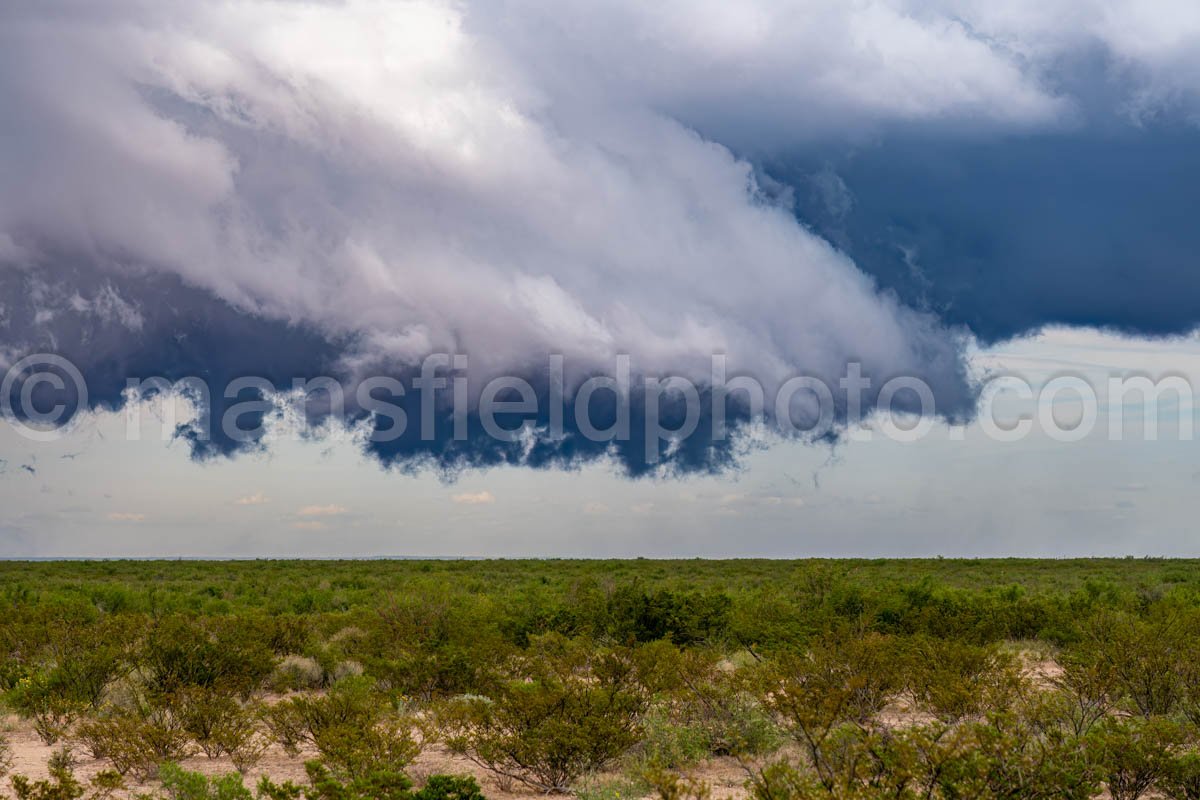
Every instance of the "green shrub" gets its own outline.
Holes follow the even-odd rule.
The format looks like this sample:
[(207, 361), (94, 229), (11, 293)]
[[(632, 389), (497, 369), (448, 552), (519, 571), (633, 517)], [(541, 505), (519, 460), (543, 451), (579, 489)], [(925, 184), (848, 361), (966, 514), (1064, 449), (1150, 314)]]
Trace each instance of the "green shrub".
[(722, 640), (728, 634), (730, 611), (733, 602), (728, 595), (718, 591), (681, 593), (666, 589), (651, 590), (634, 583), (617, 586), (608, 598), (606, 633), (617, 641), (631, 644), (651, 642), (665, 639), (683, 645)]
[(945, 798), (1017, 798), (1069, 800), (1090, 800), (1098, 789), (1094, 768), (1082, 740), (1056, 729), (1044, 729), (1037, 720), (1009, 710), (989, 714), (984, 720), (968, 722), (953, 731), (947, 741), (954, 743), (949, 751), (951, 756), (941, 763), (936, 784)]
[(823, 738), (818, 760), (781, 758), (751, 770), (750, 793), (758, 800), (878, 800), (885, 798), (940, 800), (1089, 800), (1099, 788), (1095, 771), (1081, 740), (1057, 731), (1047, 731), (1037, 721), (1012, 709), (953, 724), (937, 722), (900, 728), (868, 727), (848, 722), (837, 725)]
[[(750, 796), (756, 800), (820, 800), (845, 797), (849, 800), (870, 797), (865, 791), (834, 793), (833, 789), (820, 781), (815, 774), (801, 765), (783, 759), (771, 763), (755, 773), (750, 782)], [(707, 786), (698, 792), (676, 782), (664, 781), (659, 789), (661, 800), (681, 800), (698, 797), (702, 800), (708, 796)]]
[(1158, 785), (1162, 792), (1172, 800), (1200, 800), (1200, 753), (1188, 752), (1174, 758), (1165, 773), (1159, 778)]
[(945, 800), (1090, 800), (1098, 787), (1078, 741), (1068, 737), (1044, 736), (1033, 726), (1007, 713), (955, 725), (936, 723), (897, 730), (864, 728), (850, 723), (837, 726), (824, 741), (821, 763), (779, 759), (751, 772), (750, 791), (755, 800), (883, 800), (887, 798)]
[(141, 661), (149, 691), (158, 696), (169, 697), (192, 688), (216, 689), (247, 699), (261, 686), (274, 668), (274, 655), (256, 627), (254, 619), (218, 618), (203, 620), (180, 616), (171, 616), (158, 621), (151, 630), (141, 651)]
[(7, 704), (22, 717), (33, 722), (35, 730), (45, 744), (54, 744), (69, 732), (71, 725), (84, 713), (98, 708), (108, 686), (126, 670), (126, 653), (130, 632), (126, 621), (106, 619), (84, 623), (59, 619), (51, 622), (36, 665), (21, 665), (21, 676), (11, 687), (6, 696)]
[(452, 594), (440, 584), (422, 587), (422, 593), (391, 598), (378, 612), (377, 622), (369, 628), (369, 636), (360, 653), (343, 653), (364, 665), (367, 674), (375, 676), (388, 687), (424, 701), (469, 692), (490, 691), (496, 669), (511, 646), (500, 631), (496, 612), (475, 598)]
[(581, 775), (604, 766), (634, 745), (640, 737), (640, 721), (649, 701), (628, 651), (590, 650), (548, 636), (518, 663), (516, 677), (501, 684), (494, 698), (461, 697), (442, 706), (439, 716), (439, 729), (450, 748), (492, 771), (544, 791), (567, 791)]
[(1144, 620), (1127, 614), (1104, 614), (1093, 621), (1083, 647), (1087, 657), (1097, 659), (1113, 677), (1117, 688), (1133, 711), (1144, 716), (1172, 714), (1185, 698), (1186, 690), (1184, 675), (1192, 656), (1191, 628), (1176, 609), (1163, 609)]
[(259, 716), (257, 708), (245, 706), (229, 695), (213, 689), (194, 688), (182, 691), (170, 701), (183, 729), (208, 758), (230, 756), (239, 772), (245, 772), (259, 761), (268, 743), (259, 728)]
[(360, 677), (348, 679), (336, 685), (324, 696), (298, 696), (287, 699), (266, 710), (266, 722), (272, 733), (291, 755), (299, 754), (299, 744), (308, 743), (320, 753), (322, 762), (338, 777), (354, 778), (380, 771), (401, 772), (421, 750), (412, 733), (413, 720), (389, 709), (383, 699), (372, 690), (372, 681)]
[[(744, 673), (728, 661), (716, 661), (711, 654), (688, 652), (682, 654), (677, 665), (679, 683), (668, 695), (671, 699), (667, 706), (658, 705), (657, 712), (670, 718), (659, 722), (653, 712), (647, 716), (644, 726), (647, 732), (647, 752), (655, 749), (656, 727), (665, 738), (664, 748), (675, 734), (670, 727), (678, 728), (683, 750), (693, 749), (692, 740), (698, 737), (703, 741), (703, 757), (732, 755), (742, 757), (753, 757), (772, 752), (782, 744), (782, 733), (771, 715), (748, 689)], [(682, 752), (674, 759), (665, 751), (658, 766), (672, 768), (696, 759), (694, 749), (692, 755)]]
[(51, 770), (49, 779), (33, 781), (22, 775), (14, 775), (11, 781), (16, 800), (77, 800), (83, 797), (85, 792), (84, 786), (78, 781), (70, 770), (59, 768)]
[(1136, 718), (1109, 718), (1095, 726), (1089, 734), (1088, 744), (1113, 800), (1137, 800), (1158, 783), (1167, 779), (1177, 767), (1174, 752), (1185, 740), (1184, 730), (1174, 721), (1162, 717)]
[(159, 770), (159, 777), (167, 800), (253, 800), (253, 795), (244, 785), (240, 774), (231, 774), (211, 778), (197, 772), (189, 772), (172, 763), (166, 763)]
[(107, 759), (121, 776), (131, 775), (140, 781), (154, 776), (160, 764), (181, 760), (192, 754), (189, 737), (175, 713), (170, 708), (159, 704), (142, 702), (131, 708), (117, 707), (108, 708), (102, 716), (78, 725), (77, 737), (95, 757)]
[[(705, 782), (692, 778), (688, 778), (669, 770), (651, 767), (644, 772), (644, 779), (653, 792), (662, 800), (709, 800), (712, 788)], [(780, 800), (787, 800), (791, 795), (781, 792), (770, 797)]]
[(978, 645), (958, 640), (921, 637), (905, 649), (903, 668), (903, 680), (919, 708), (945, 721), (952, 721), (1008, 706), (1021, 693), (1023, 682), (1018, 662), (1014, 656), (999, 650), (996, 645)]
[(313, 761), (306, 764), (308, 784), (305, 788), (292, 783), (276, 784), (266, 777), (261, 778), (258, 788), (258, 797), (262, 800), (298, 800), (302, 796), (307, 800), (485, 800), (475, 780), (465, 776), (432, 775), (427, 781), (425, 787), (415, 793), (411, 791), (411, 782), (403, 773), (387, 770), (376, 770), (349, 780), (339, 778), (318, 762)]
[(902, 684), (895, 640), (875, 634), (831, 637), (815, 644), (809, 652), (801, 655), (782, 653), (771, 663), (764, 665), (755, 677), (761, 705), (776, 715), (785, 731), (802, 747), (809, 761), (824, 780), (833, 768), (829, 761), (828, 745), (832, 734), (843, 725), (869, 726)]
[(109, 800), (118, 792), (124, 792), (126, 788), (125, 782), (121, 775), (114, 770), (101, 770), (90, 780), (91, 791), (88, 796), (88, 800)]
[(264, 631), (267, 645), (276, 655), (303, 652), (311, 637), (312, 618), (293, 614), (282, 614), (267, 617), (259, 622)]
[(633, 776), (623, 775), (614, 778), (600, 779), (594, 776), (587, 776), (573, 787), (573, 793), (577, 800), (637, 800), (645, 795), (654, 786), (644, 777), (654, 770), (666, 771), (665, 769), (652, 766), (646, 766)]
[[(1181, 712), (1195, 728), (1200, 728), (1200, 637), (1193, 635), (1184, 635), (1181, 650), (1180, 679), (1182, 686)], [(1192, 625), (1187, 628), (1190, 632), (1200, 621), (1193, 609)]]
[(22, 678), (27, 677), (30, 671), (29, 666), (14, 658), (10, 659), (0, 659), (0, 691), (7, 692), (17, 685)]
[(39, 738), (47, 745), (53, 745), (69, 732), (75, 721), (83, 714), (87, 707), (86, 703), (70, 693), (64, 683), (62, 671), (52, 668), (32, 673), (21, 679), (6, 695), (6, 702), (19, 716), (31, 722)]
[(1117, 679), (1110, 664), (1093, 653), (1076, 652), (1064, 653), (1059, 660), (1063, 672), (1053, 680), (1057, 693), (1052, 699), (1060, 711), (1058, 715), (1073, 735), (1082, 736), (1110, 713), (1120, 694)]
[(315, 737), (315, 744), (321, 756), (321, 761), (336, 777), (352, 779), (382, 772), (399, 772), (408, 766), (420, 751), (420, 746), (412, 735), (410, 722), (405, 719), (384, 719), (369, 727), (333, 726)]
[(702, 702), (689, 698), (682, 702), (662, 703), (655, 705), (643, 716), (641, 724), (642, 737), (635, 750), (640, 761), (670, 770), (685, 767), (715, 756), (755, 757), (774, 751), (781, 745), (782, 737), (778, 727), (766, 712), (746, 693), (731, 690), (727, 694), (709, 696)]
[(681, 714), (673, 713), (675, 709), (660, 705), (653, 708), (643, 717), (641, 725), (642, 736), (638, 745), (639, 755), (648, 762), (667, 769), (674, 769), (693, 764), (708, 757), (712, 753), (710, 732), (701, 725)]
[(308, 785), (303, 788), (289, 782), (281, 785), (275, 784), (266, 777), (261, 779), (258, 789), (259, 798), (263, 800), (298, 800), (302, 796), (307, 800), (412, 800), (411, 782), (403, 772), (384, 769), (373, 770), (353, 777), (339, 777), (318, 761), (306, 762)]
[(282, 784), (276, 784), (269, 777), (264, 775), (260, 779), (256, 789), (257, 800), (300, 800), (304, 795), (304, 789), (291, 781), (286, 781)]
[(77, 759), (71, 747), (69, 746), (63, 746), (53, 751), (47, 760), (47, 767), (50, 772), (59, 771), (69, 771), (74, 769), (77, 764)]
[(423, 788), (414, 794), (414, 800), (486, 800), (474, 778), (467, 776), (439, 775), (432, 775), (427, 780)]

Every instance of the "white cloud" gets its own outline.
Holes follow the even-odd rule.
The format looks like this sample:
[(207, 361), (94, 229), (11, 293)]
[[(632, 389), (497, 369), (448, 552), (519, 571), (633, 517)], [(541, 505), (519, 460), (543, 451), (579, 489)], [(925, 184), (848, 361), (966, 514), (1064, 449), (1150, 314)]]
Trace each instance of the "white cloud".
[(462, 493), (451, 496), (452, 502), (462, 505), (476, 505), (491, 504), (495, 502), (495, 496), (489, 491), (484, 490), (476, 493)]
[(114, 512), (107, 515), (108, 521), (121, 522), (130, 522), (139, 523), (145, 521), (147, 517), (144, 513), (121, 512)]
[(323, 517), (343, 515), (348, 513), (348, 509), (344, 506), (333, 504), (327, 505), (311, 505), (303, 507), (296, 512), (298, 517)]
[(911, 8), (957, 15), (972, 27), (1021, 57), (1035, 70), (1052, 71), (1064, 56), (1100, 49), (1110, 57), (1109, 72), (1101, 78), (1119, 78), (1129, 82), (1125, 95), (1115, 97), (1115, 103), (1134, 118), (1149, 116), (1167, 106), (1181, 102), (1192, 103), (1192, 118), (1196, 119), (1195, 103), (1200, 96), (1200, 6), (1189, 0), (1014, 0), (998, 3), (985, 0), (934, 0), (927, 2), (910, 1)]
[[(0, 167), (6, 174), (0, 226), (20, 246), (50, 241), (57, 250), (120, 255), (103, 269), (149, 268), (171, 272), (243, 308), (353, 337), (363, 346), (345, 361), (367, 370), (372, 360), (411, 360), (429, 351), (468, 352), (478, 376), (521, 370), (552, 351), (566, 353), (569, 379), (611, 368), (615, 353), (632, 353), (636, 370), (707, 378), (713, 351), (728, 353), (730, 372), (751, 373), (770, 385), (799, 371), (834, 379), (852, 357), (868, 372), (918, 374), (945, 391), (962, 394), (956, 335), (884, 295), (841, 254), (758, 193), (751, 166), (688, 128), (714, 118), (751, 130), (764, 118), (789, 135), (815, 135), (814, 121), (855, 126), (871, 120), (977, 118), (1022, 125), (1055, 116), (1059, 105), (1009, 57), (947, 16), (919, 19), (892, 3), (716, 6), (532, 2), (510, 7), (419, 0), (281, 4), (260, 0), (218, 5), (122, 0), (104, 6), (0, 11), (0, 102), (9, 109)], [(529, 25), (511, 26), (504, 14), (519, 12)]]
[[(431, 351), (468, 352), (479, 376), (520, 370), (552, 351), (566, 354), (571, 378), (611, 368), (615, 353), (632, 353), (637, 371), (706, 378), (712, 352), (728, 353), (730, 373), (754, 374), (768, 386), (798, 372), (834, 380), (852, 358), (869, 373), (918, 374), (943, 393), (964, 394), (958, 335), (882, 294), (849, 260), (762, 196), (749, 165), (696, 131), (751, 149), (835, 134), (868, 133), (890, 122), (1024, 128), (1068, 123), (1074, 103), (1050, 90), (1053, 65), (1097, 42), (1144, 78), (1135, 105), (1200, 88), (1200, 15), (1194, 3), (1173, 3), (1165, 10), (1127, 0), (1021, 0), (1017, 3), (801, 0), (740, 2), (529, 0), (489, 3), (432, 0), (209, 4), (115, 0), (100, 7), (89, 3), (0, 6), (0, 103), (6, 110), (0, 145), (0, 258), (25, 260), (40, 247), (95, 257), (95, 270), (166, 270), (245, 309), (292, 322), (303, 322), (362, 343), (344, 362), (365, 371), (374, 360), (410, 362)], [(88, 307), (136, 328), (137, 311), (115, 296), (80, 297)]]
[(744, 507), (788, 507), (796, 508), (804, 506), (804, 500), (800, 497), (761, 493), (729, 493), (718, 498), (718, 505), (727, 510), (733, 510)]
[(585, 515), (607, 515), (611, 510), (609, 506), (603, 503), (597, 502), (589, 502), (584, 504), (582, 510)]
[(234, 504), (241, 506), (253, 506), (266, 504), (270, 502), (270, 499), (264, 495), (263, 491), (259, 491), (251, 495), (242, 497), (236, 500)]
[[(846, 132), (889, 121), (950, 120), (1016, 127), (1057, 122), (1070, 106), (1047, 89), (1010, 50), (968, 25), (954, 7), (938, 14), (918, 3), (882, 1), (845, 3), (804, 0), (747, 0), (733, 4), (716, 0), (664, 0), (660, 2), (563, 0), (551, 3), (519, 3), (525, 23), (512, 29), (519, 55), (539, 66), (562, 94), (579, 85), (613, 100), (633, 100), (669, 110), (684, 119), (747, 147)], [(473, 9), (467, 19), (486, 18), (474, 27), (487, 31), (513, 13), (513, 3), (495, 3)]]

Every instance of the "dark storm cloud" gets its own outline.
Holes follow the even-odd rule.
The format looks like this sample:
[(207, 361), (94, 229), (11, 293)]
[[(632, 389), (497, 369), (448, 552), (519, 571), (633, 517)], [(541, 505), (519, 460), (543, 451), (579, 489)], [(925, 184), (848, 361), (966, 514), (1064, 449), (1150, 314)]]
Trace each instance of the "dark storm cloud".
[[(85, 371), (92, 406), (118, 408), (128, 377), (201, 378), (216, 388), (250, 374), (286, 390), (293, 379), (331, 375), (351, 390), (368, 375), (412, 376), (428, 353), (468, 353), (475, 386), (501, 374), (525, 378), (542, 400), (532, 435), (511, 443), (484, 434), (474, 406), (464, 441), (453, 438), (443, 417), (427, 441), (415, 432), (368, 448), (387, 465), (449, 469), (510, 463), (561, 467), (612, 457), (629, 472), (720, 469), (735, 463), (741, 438), (713, 443), (708, 415), (685, 442), (659, 442), (657, 462), (643, 451), (645, 409), (634, 402), (627, 444), (543, 435), (548, 417), (548, 355), (566, 356), (568, 392), (630, 353), (635, 377), (680, 375), (704, 386), (714, 352), (728, 355), (730, 373), (755, 376), (770, 396), (791, 375), (813, 375), (833, 387), (852, 360), (873, 380), (868, 407), (885, 378), (909, 374), (931, 385), (939, 413), (958, 418), (970, 411), (974, 394), (962, 360), (968, 329), (988, 341), (1052, 322), (1098, 324), (1151, 333), (1182, 332), (1197, 323), (1189, 255), (1197, 241), (1186, 210), (1194, 200), (1198, 20), (1181, 4), (1169, 25), (1137, 3), (1056, 2), (955, 5), (932, 2), (714, 4), (516, 0), (486, 5), (435, 0), (204, 4), (117, 0), (103, 5), (60, 2), (0, 7), (0, 247), (0, 358), (7, 365), (29, 352), (58, 352)], [(201, 456), (258, 444), (224, 439), (216, 423), (211, 441), (184, 430)], [(1093, 132), (1089, 115), (1098, 102), (1115, 123)], [(214, 419), (231, 404), (214, 391)], [(679, 422), (678, 409), (666, 407), (665, 428)]]
[[(175, 434), (189, 442), (197, 459), (262, 447), (267, 410), (242, 411), (264, 395), (254, 388), (227, 395), (225, 390), (236, 378), (261, 378), (272, 390), (276, 408), (301, 412), (314, 430), (330, 421), (328, 399), (317, 389), (307, 403), (286, 397), (296, 381), (331, 376), (341, 384), (348, 402), (339, 423), (365, 427), (365, 436), (390, 430), (390, 419), (373, 417), (355, 401), (359, 375), (345, 366), (345, 353), (358, 350), (354, 340), (330, 340), (306, 326), (288, 324), (236, 309), (202, 291), (185, 287), (174, 277), (142, 273), (97, 275), (86, 269), (66, 267), (66, 257), (54, 268), (0, 271), (0, 289), (8, 300), (0, 338), (17, 346), (7, 360), (31, 353), (54, 352), (80, 368), (86, 384), (90, 408), (116, 410), (126, 402), (129, 380), (141, 383), (144, 397), (171, 390), (145, 381), (154, 378), (177, 384), (208, 413), (179, 427)], [(611, 441), (583, 434), (570, 385), (559, 401), (560, 432), (551, 435), (552, 375), (548, 367), (527, 366), (515, 375), (534, 388), (536, 411), (523, 414), (497, 414), (496, 423), (507, 431), (527, 425), (528, 434), (510, 439), (487, 433), (478, 412), (479, 384), (473, 384), (463, 433), (456, 426), (451, 389), (433, 393), (430, 405), (415, 387), (421, 369), (400, 364), (381, 368), (379, 373), (402, 381), (407, 394), (385, 396), (394, 413), (403, 413), (407, 421), (401, 436), (374, 436), (365, 449), (383, 465), (409, 471), (429, 468), (449, 476), (466, 469), (516, 465), (538, 468), (575, 468), (591, 461), (610, 460), (631, 477), (733, 469), (750, 445), (741, 434), (755, 419), (741, 394), (729, 397), (722, 417), (725, 434), (715, 435), (711, 389), (702, 386), (696, 430), (686, 438), (655, 437), (657, 424), (666, 433), (687, 425), (688, 409), (678, 398), (668, 396), (659, 401), (654, 419), (647, 417), (647, 400), (639, 378), (634, 377), (625, 433)], [(594, 394), (583, 412), (591, 429), (606, 430), (618, 421), (616, 394), (605, 390)], [(962, 415), (969, 407), (970, 395), (939, 386), (944, 415)], [(811, 436), (830, 438), (848, 411), (840, 393), (834, 398), (833, 429), (819, 428)], [(34, 403), (46, 408), (64, 400), (71, 407), (79, 399), (48, 389)], [(887, 376), (878, 376), (862, 397), (869, 409)], [(796, 426), (809, 430), (816, 422), (797, 409)], [(239, 410), (233, 433), (221, 421), (232, 410)], [(12, 408), (20, 409), (18, 381), (9, 399)], [(438, 374), (446, 379), (469, 373), (443, 369)], [(193, 391), (195, 378), (206, 388), (203, 399)], [(894, 407), (908, 408), (906, 395), (900, 394)], [(427, 434), (420, 422), (426, 414), (433, 422)], [(501, 393), (499, 401), (517, 399)], [(768, 401), (767, 418), (775, 412)]]
[[(240, 312), (207, 293), (185, 287), (174, 276), (102, 274), (86, 267), (72, 266), (70, 257), (61, 257), (50, 267), (26, 270), (0, 270), (0, 295), (6, 299), (6, 314), (0, 322), (0, 340), (10, 347), (9, 362), (28, 354), (53, 353), (67, 359), (83, 373), (91, 408), (114, 410), (123, 407), (129, 379), (162, 378), (171, 383), (196, 377), (212, 388), (212, 415), (216, 420), (236, 399), (226, 399), (222, 389), (237, 377), (260, 376), (285, 392), (295, 377), (326, 371), (341, 351), (336, 344), (305, 328)], [(178, 434), (191, 441), (197, 458), (234, 451), (253, 442), (241, 443), (224, 437), (216, 424), (210, 437), (198, 438), (185, 426)], [(57, 396), (52, 402), (75, 403), (70, 382), (66, 384), (67, 397)], [(258, 419), (246, 419), (243, 424), (246, 429), (256, 427)], [(11, 397), (14, 409), (21, 406)]]
[(1200, 228), (1195, 219), (1200, 203), (1200, 131), (1190, 125), (1159, 123), (1141, 127), (995, 138), (902, 135), (837, 156), (828, 151), (796, 155), (773, 162), (770, 174), (794, 187), (798, 216), (850, 255), (858, 265), (911, 304), (930, 309), (951, 324), (965, 324), (984, 341), (1001, 340), (1054, 323), (1112, 328), (1132, 334), (1161, 335), (1188, 333), (1200, 323)]

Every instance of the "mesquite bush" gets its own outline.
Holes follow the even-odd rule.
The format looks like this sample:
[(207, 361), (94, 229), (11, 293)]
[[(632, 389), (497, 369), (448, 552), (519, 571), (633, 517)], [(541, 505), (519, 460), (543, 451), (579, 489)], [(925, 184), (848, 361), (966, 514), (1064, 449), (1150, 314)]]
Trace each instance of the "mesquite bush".
[(464, 754), (487, 769), (543, 791), (567, 791), (578, 778), (611, 762), (638, 741), (640, 721), (650, 698), (632, 652), (622, 648), (589, 649), (552, 636), (536, 646), (514, 666), (514, 677), (499, 684), (494, 697), (468, 696), (451, 700), (441, 708), (436, 723), (450, 749)]

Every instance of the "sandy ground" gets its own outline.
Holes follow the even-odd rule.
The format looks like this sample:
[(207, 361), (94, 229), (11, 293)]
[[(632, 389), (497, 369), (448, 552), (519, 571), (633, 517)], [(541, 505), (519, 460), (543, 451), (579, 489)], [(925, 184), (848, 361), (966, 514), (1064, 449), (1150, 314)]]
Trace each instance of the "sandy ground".
[[(489, 800), (569, 800), (567, 795), (546, 794), (510, 781), (501, 780), (464, 757), (451, 753), (443, 745), (427, 745), (407, 771), (419, 787), (431, 774), (471, 775), (476, 778)], [(10, 774), (23, 774), (36, 780), (48, 777), (47, 762), (60, 745), (47, 746), (37, 736), (32, 727), (11, 715), (1, 723), (11, 746), (13, 759)], [(701, 764), (688, 771), (688, 775), (711, 785), (713, 800), (739, 800), (747, 795), (744, 786), (747, 775), (734, 758), (717, 758)], [(271, 746), (257, 767), (245, 776), (245, 784), (252, 789), (264, 774), (278, 783), (288, 780), (301, 784), (305, 782), (304, 762), (316, 753), (303, 753), (294, 758), (286, 754), (281, 747)], [(215, 776), (236, 771), (228, 758), (210, 759), (200, 755), (179, 762), (185, 769)], [(91, 759), (76, 747), (75, 776), (85, 783), (98, 773), (110, 767), (107, 761)], [(160, 788), (156, 782), (138, 783), (128, 779), (128, 793), (116, 796), (131, 798), (140, 792), (150, 792)], [(597, 776), (598, 781), (618, 777), (613, 774)]]
[[(498, 784), (488, 772), (478, 767), (467, 759), (449, 752), (442, 745), (427, 745), (410, 767), (409, 774), (419, 784), (432, 774), (467, 774), (476, 777), (489, 799), (502, 800), (536, 797), (556, 798), (555, 796)], [(3, 723), (13, 756), (10, 774), (23, 774), (34, 779), (46, 778), (48, 774), (48, 759), (60, 746), (47, 746), (38, 738), (33, 728), (11, 715)], [(315, 752), (304, 752), (293, 758), (277, 745), (270, 748), (256, 768), (245, 776), (245, 784), (252, 788), (264, 774), (278, 783), (289, 780), (303, 785), (306, 777), (304, 762), (316, 756)], [(235, 768), (227, 758), (209, 759), (201, 754), (179, 762), (184, 769), (215, 776), (234, 772)], [(92, 759), (75, 747), (76, 764), (75, 775), (85, 783), (100, 771), (110, 768), (108, 761)], [(129, 779), (129, 795), (158, 789), (156, 781), (138, 784)]]
[[(509, 780), (498, 779), (493, 774), (438, 744), (426, 745), (408, 771), (418, 786), (429, 776), (435, 774), (471, 775), (476, 778), (489, 800), (529, 800), (534, 797), (549, 800), (568, 800), (564, 795), (545, 794)], [(13, 759), (10, 774), (23, 774), (35, 780), (48, 776), (47, 762), (58, 747), (43, 744), (30, 725), (12, 715), (0, 721), (11, 746)], [(708, 784), (713, 800), (745, 800), (747, 774), (737, 760), (730, 758), (716, 758), (702, 763), (687, 771), (688, 776)], [(264, 774), (278, 783), (289, 780), (303, 785), (306, 777), (304, 762), (316, 756), (315, 752), (303, 753), (296, 757), (290, 756), (275, 744), (265, 754), (258, 766), (244, 777), (246, 785), (253, 788)], [(929, 716), (912, 710), (905, 701), (899, 700), (884, 710), (880, 720), (888, 725), (901, 726), (931, 721)], [(180, 762), (185, 769), (215, 776), (236, 771), (228, 759), (210, 759), (199, 755)], [(1048, 686), (1062, 671), (1052, 660), (1030, 659), (1025, 662), (1026, 673), (1039, 685)], [(75, 748), (76, 776), (85, 783), (96, 774), (110, 766), (106, 761), (90, 759), (80, 748)], [(160, 788), (155, 782), (137, 784), (130, 780), (127, 797)], [(616, 774), (596, 776), (598, 781), (615, 778)], [(6, 789), (8, 780), (1, 782)]]

